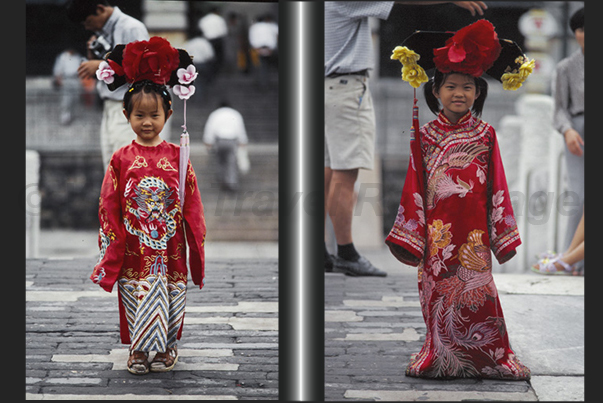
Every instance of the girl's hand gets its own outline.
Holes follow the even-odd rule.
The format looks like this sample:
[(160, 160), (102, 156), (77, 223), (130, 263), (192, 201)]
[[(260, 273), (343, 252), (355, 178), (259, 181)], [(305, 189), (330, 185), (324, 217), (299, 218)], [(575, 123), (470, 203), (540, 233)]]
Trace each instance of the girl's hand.
[(583, 151), (582, 146), (584, 145), (584, 141), (576, 130), (572, 129), (568, 129), (564, 134), (565, 141), (568, 149), (571, 153), (577, 156), (583, 156)]

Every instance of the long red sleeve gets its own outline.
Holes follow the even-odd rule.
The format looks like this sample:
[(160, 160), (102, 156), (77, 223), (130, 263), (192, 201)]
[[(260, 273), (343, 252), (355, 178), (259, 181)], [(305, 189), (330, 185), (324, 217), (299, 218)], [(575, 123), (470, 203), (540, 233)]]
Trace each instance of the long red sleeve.
[(191, 275), (194, 284), (202, 288), (204, 284), (205, 255), (204, 248), (206, 232), (206, 226), (203, 207), (196, 177), (191, 163), (189, 161), (186, 183), (186, 194), (184, 204), (184, 216), (187, 242), (189, 247), (189, 263)]
[(516, 253), (516, 249), (521, 243), (512, 206), (497, 139), (493, 128), (492, 147), (489, 164), (488, 175), (489, 192), (488, 197), (488, 223), (490, 231), (490, 245), (493, 252), (498, 261), (502, 264), (512, 258)]
[(99, 241), (100, 255), (99, 260), (95, 266), (90, 279), (101, 286), (106, 291), (111, 292), (121, 270), (125, 248), (125, 237), (122, 219), (120, 193), (120, 171), (119, 160), (116, 158), (112, 158), (104, 178), (99, 199), (99, 219), (100, 223), (99, 236)]

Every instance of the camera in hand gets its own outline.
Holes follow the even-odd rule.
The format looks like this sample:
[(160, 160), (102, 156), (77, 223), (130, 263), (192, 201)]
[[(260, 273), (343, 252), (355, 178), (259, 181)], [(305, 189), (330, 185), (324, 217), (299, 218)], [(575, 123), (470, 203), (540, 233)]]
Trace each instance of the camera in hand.
[(102, 36), (100, 36), (90, 43), (89, 49), (97, 59), (103, 59), (106, 53), (111, 50), (111, 46), (107, 40)]

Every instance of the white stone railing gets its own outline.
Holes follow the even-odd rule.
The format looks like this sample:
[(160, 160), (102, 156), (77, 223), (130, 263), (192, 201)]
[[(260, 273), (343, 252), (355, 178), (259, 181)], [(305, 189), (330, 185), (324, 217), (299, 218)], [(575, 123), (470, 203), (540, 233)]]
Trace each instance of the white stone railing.
[(566, 223), (563, 206), (565, 169), (563, 155), (564, 145), (562, 135), (552, 127), (553, 99), (549, 95), (525, 94), (518, 98), (516, 105), (516, 116), (505, 116), (500, 122), (497, 132), (504, 166), (514, 210), (523, 244), (518, 249), (518, 255), (506, 264), (501, 266), (494, 262), (493, 270), (500, 272), (527, 272), (536, 260), (535, 255), (548, 250), (559, 250), (561, 237), (564, 233)]

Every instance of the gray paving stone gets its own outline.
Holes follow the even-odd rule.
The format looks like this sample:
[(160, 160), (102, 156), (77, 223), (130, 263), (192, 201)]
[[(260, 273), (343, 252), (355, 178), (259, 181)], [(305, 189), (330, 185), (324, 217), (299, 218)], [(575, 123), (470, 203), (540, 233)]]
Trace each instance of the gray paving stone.
[[(273, 400), (278, 397), (278, 330), (274, 325), (278, 323), (278, 260), (270, 258), (249, 261), (238, 259), (209, 259), (206, 263), (206, 285), (201, 291), (189, 281), (186, 316), (182, 339), (179, 344), (182, 354), (175, 370), (167, 373), (151, 373), (144, 376), (136, 376), (126, 372), (127, 348), (119, 342), (119, 321), (116, 291), (107, 294), (87, 279), (96, 258), (67, 260), (27, 260), (26, 265), (26, 398), (33, 400), (45, 399), (97, 398), (105, 400), (143, 398), (148, 400), (193, 398)], [(120, 358), (114, 363), (110, 357), (117, 352)], [(229, 351), (229, 355), (221, 355), (220, 351)]]
[[(325, 321), (325, 401), (365, 400), (389, 400), (393, 401), (418, 400), (537, 400), (538, 396), (528, 382), (463, 379), (450, 381), (433, 380), (405, 377), (405, 370), (412, 354), (420, 351), (426, 331), (418, 301), (416, 270), (412, 269), (389, 271), (387, 278), (350, 277), (338, 274), (325, 274), (325, 309), (330, 313), (327, 318), (335, 317), (338, 311), (346, 312), (345, 319)], [(534, 301), (514, 294), (517, 303), (509, 304), (514, 313), (509, 313), (509, 318), (517, 318), (513, 314), (521, 315), (519, 308), (522, 301), (534, 304), (544, 300), (538, 296)], [(400, 336), (405, 331), (412, 332), (413, 337), (408, 340), (386, 340), (390, 337)], [(541, 309), (541, 320), (545, 321), (547, 316)], [(524, 327), (523, 332), (529, 332), (529, 327)], [(361, 320), (353, 320), (357, 315)]]

